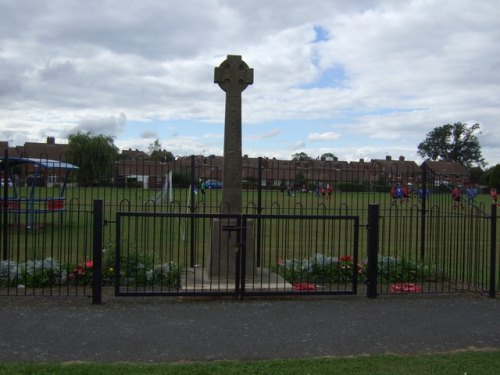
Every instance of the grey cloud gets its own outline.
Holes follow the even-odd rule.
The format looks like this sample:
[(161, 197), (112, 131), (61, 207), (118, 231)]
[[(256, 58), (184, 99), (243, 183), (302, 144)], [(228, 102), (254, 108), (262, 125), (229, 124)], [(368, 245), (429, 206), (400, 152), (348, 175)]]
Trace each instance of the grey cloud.
[[(500, 56), (495, 46), (500, 37), (497, 2), (462, 0), (440, 2), (381, 0), (357, 2), (308, 2), (287, 0), (266, 1), (196, 0), (184, 1), (131, 0), (126, 5), (116, 0), (64, 1), (0, 0), (0, 97), (1, 131), (29, 127), (30, 137), (43, 136), (51, 129), (107, 132), (116, 135), (124, 129), (125, 117), (108, 115), (124, 112), (130, 121), (193, 119), (224, 123), (223, 92), (213, 84), (213, 69), (229, 53), (241, 54), (255, 71), (255, 82), (244, 94), (244, 123), (260, 124), (272, 130), (273, 121), (303, 122), (314, 139), (321, 139), (325, 130), (311, 121), (337, 119), (348, 124), (360, 147), (384, 139), (388, 148), (397, 148), (401, 143), (417, 145), (433, 126), (472, 118), (488, 126), (489, 137), (483, 140), (489, 151), (494, 149), (493, 135), (498, 133), (500, 78), (498, 68)], [(345, 82), (342, 87), (314, 86), (325, 71), (335, 66), (344, 68)], [(287, 146), (299, 141), (295, 149), (305, 147), (302, 139), (318, 148), (305, 134), (295, 135), (293, 125), (279, 136)], [(329, 33), (330, 39), (315, 44), (314, 26), (319, 26)], [(156, 138), (171, 137), (159, 129)], [(263, 138), (278, 135), (270, 132), (257, 136)], [(419, 109), (398, 114), (398, 109)], [(391, 113), (379, 108), (396, 110)]]
[(301, 150), (299, 149), (304, 149), (306, 147), (306, 143), (303, 141), (299, 141), (292, 145), (291, 145), (290, 149), (294, 151)]
[(77, 69), (75, 66), (75, 64), (67, 60), (62, 62), (56, 62), (50, 63), (42, 69), (40, 69), (39, 74), (42, 80), (49, 81), (58, 80), (56, 81), (63, 80), (69, 80), (67, 79), (73, 80), (73, 78), (77, 73)]
[(121, 133), (127, 121), (125, 114), (122, 113), (118, 116), (111, 116), (103, 118), (99, 118), (87, 119), (83, 120), (68, 133), (68, 135), (73, 133), (80, 132), (89, 132), (93, 134), (101, 134), (115, 136)]
[(140, 138), (145, 139), (154, 139), (158, 138), (158, 134), (156, 132), (152, 131), (145, 131), (140, 133)]

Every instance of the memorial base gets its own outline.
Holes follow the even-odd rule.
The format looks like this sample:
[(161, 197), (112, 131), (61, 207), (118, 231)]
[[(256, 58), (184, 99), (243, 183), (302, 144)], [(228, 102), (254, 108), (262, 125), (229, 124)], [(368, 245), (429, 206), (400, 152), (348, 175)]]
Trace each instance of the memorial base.
[[(188, 268), (181, 276), (182, 292), (231, 292), (236, 290), (236, 283), (234, 278), (207, 278), (207, 271), (202, 268), (197, 267), (195, 268)], [(248, 292), (274, 292), (293, 291), (293, 286), (275, 272), (266, 268), (255, 268), (255, 272), (245, 279), (245, 290)]]

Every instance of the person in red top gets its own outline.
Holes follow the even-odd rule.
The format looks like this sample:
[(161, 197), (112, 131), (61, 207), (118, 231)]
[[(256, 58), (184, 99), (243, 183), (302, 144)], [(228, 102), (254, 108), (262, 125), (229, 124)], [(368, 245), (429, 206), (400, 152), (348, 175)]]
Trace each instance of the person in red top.
[(405, 202), (409, 202), (408, 201), (410, 197), (410, 190), (408, 186), (404, 186), (406, 187), (403, 187), (403, 199)]
[(459, 187), (457, 186), (452, 190), (451, 195), (453, 203), (452, 209), (457, 208), (460, 206), (462, 208), (464, 208), (463, 203), (461, 203), (461, 192)]
[(390, 193), (390, 195), (392, 199), (392, 204), (396, 204), (397, 200), (396, 188), (395, 186), (391, 186)]
[(490, 195), (492, 199), (494, 204), (498, 204), (498, 194), (496, 189), (491, 189), (490, 191)]
[(333, 186), (329, 184), (328, 183), (327, 190), (328, 200), (332, 199), (331, 198), (331, 196), (333, 192)]

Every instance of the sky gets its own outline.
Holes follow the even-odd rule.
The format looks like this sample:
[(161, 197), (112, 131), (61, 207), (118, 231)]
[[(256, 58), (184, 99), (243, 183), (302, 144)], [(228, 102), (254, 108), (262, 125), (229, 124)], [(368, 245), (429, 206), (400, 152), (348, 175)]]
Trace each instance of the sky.
[(45, 142), (48, 136), (56, 137), (56, 143), (67, 143), (68, 135), (80, 132), (110, 135), (119, 149), (137, 149), (145, 151), (158, 139), (162, 147), (177, 156), (223, 154), (225, 94), (214, 81), (214, 70), (229, 55), (240, 55), (254, 71), (254, 81), (242, 94), (242, 153), (252, 157), (259, 156), (289, 160), (294, 153), (303, 152), (314, 158), (331, 152), (341, 160), (376, 159), (404, 156), (409, 160), (423, 161), (417, 153), (417, 145), (437, 126), (459, 122), (480, 124), (479, 139), (485, 159), (492, 166), (500, 162), (500, 7), (498, 0), (368, 0), (364, 1), (300, 0), (137, 0), (122, 1), (116, 0), (0, 0), (0, 139), (13, 146), (31, 142)]

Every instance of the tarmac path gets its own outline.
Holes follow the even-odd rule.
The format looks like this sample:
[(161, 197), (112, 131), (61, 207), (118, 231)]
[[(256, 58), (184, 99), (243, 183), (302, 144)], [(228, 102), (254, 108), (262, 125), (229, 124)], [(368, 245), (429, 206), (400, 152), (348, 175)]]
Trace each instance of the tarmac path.
[(373, 300), (360, 296), (348, 296), (325, 298), (215, 300), (152, 298), (113, 298), (100, 305), (94, 305), (86, 298), (0, 297), (0, 362), (58, 362), (77, 361), (100, 362), (159, 362), (295, 358), (394, 353), (408, 354), (441, 352), (466, 349), (500, 349), (500, 300), (468, 295), (420, 296), (383, 296)]

